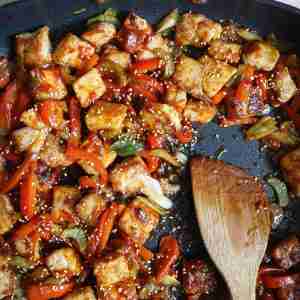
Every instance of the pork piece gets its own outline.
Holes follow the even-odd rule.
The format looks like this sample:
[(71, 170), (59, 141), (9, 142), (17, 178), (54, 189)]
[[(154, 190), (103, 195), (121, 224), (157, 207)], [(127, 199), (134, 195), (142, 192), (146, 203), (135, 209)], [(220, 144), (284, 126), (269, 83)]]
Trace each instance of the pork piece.
[(122, 51), (117, 48), (113, 46), (108, 46), (110, 47), (106, 47), (102, 56), (103, 58), (103, 60), (107, 60), (119, 65), (123, 68), (125, 69), (128, 68), (131, 63), (131, 58), (130, 54), (124, 51)]
[(182, 16), (180, 21), (176, 27), (176, 43), (181, 46), (190, 45), (197, 47), (202, 47), (206, 45), (212, 41), (219, 38), (222, 32), (222, 27), (220, 24), (213, 21), (207, 18), (203, 15), (194, 13), (187, 13)]
[(266, 42), (262, 42), (258, 41), (251, 44), (251, 45), (246, 51), (243, 56), (243, 59), (245, 63), (253, 66), (259, 69), (266, 71), (272, 71), (277, 63), (278, 59), (279, 59), (280, 55), (279, 51), (274, 47)]
[(152, 230), (158, 225), (159, 219), (159, 214), (149, 207), (142, 202), (137, 199), (132, 201), (128, 207), (124, 211), (119, 221), (119, 228), (134, 240), (140, 244), (144, 244), (149, 237)]
[(272, 257), (277, 265), (285, 269), (288, 269), (300, 263), (300, 241), (298, 237), (293, 235), (286, 239), (280, 242), (273, 248), (272, 253)]
[(196, 300), (206, 294), (210, 294), (216, 291), (217, 285), (216, 273), (211, 266), (202, 260), (198, 259), (194, 259), (196, 260), (186, 261), (183, 266), (182, 273), (183, 287), (185, 291), (189, 296), (194, 296)]
[(298, 196), (300, 196), (300, 170), (300, 148), (298, 148), (284, 155), (280, 161), (280, 166), (283, 173), (289, 185), (294, 193)]
[(97, 261), (94, 265), (94, 275), (96, 276), (97, 284), (98, 288), (103, 288), (108, 287), (120, 282), (132, 279), (134, 279), (137, 274), (137, 270), (136, 266), (131, 265), (128, 260), (126, 256), (116, 254), (112, 256), (104, 257)]
[(242, 46), (238, 44), (234, 43), (227, 42), (220, 40), (216, 40), (211, 43), (209, 48), (208, 49), (208, 54), (217, 60), (225, 61), (226, 62), (231, 64), (235, 64), (239, 63), (241, 55), (242, 50)]
[(106, 87), (99, 71), (95, 68), (93, 68), (78, 79), (73, 83), (73, 88), (77, 97), (80, 102), (81, 106), (85, 108), (89, 106), (91, 104), (97, 99), (101, 97), (105, 92), (106, 91)]
[(172, 207), (172, 202), (168, 198), (164, 196), (160, 185), (158, 181), (150, 176), (142, 159), (138, 157), (133, 157), (135, 158), (130, 158), (117, 165), (112, 171), (110, 175), (110, 180), (112, 184), (113, 190), (116, 192), (120, 192), (129, 196), (134, 195), (138, 193), (142, 193), (162, 207), (168, 209)]
[(16, 284), (16, 278), (14, 272), (9, 268), (8, 261), (8, 257), (6, 256), (0, 256), (0, 299), (8, 299), (5, 297), (9, 297), (13, 294)]
[(216, 107), (212, 104), (206, 101), (189, 100), (184, 110), (183, 114), (184, 118), (190, 121), (191, 122), (197, 122), (203, 124), (210, 122), (215, 116), (217, 112), (217, 111)]
[(75, 250), (71, 248), (62, 248), (52, 252), (46, 259), (46, 264), (49, 269), (53, 274), (54, 275), (60, 277), (69, 276), (67, 277), (79, 275), (82, 269), (79, 257)]
[(275, 80), (276, 87), (275, 88), (276, 91), (278, 96), (277, 100), (283, 103), (287, 102), (295, 95), (297, 91), (297, 87), (290, 74), (289, 71), (288, 67), (283, 68), (283, 69), (276, 73)]
[(133, 13), (131, 13), (126, 19), (121, 29), (118, 34), (118, 39), (121, 46), (125, 51), (130, 53), (134, 53), (142, 49), (149, 36), (151, 35), (152, 31), (151, 25), (144, 19), (140, 17)]
[(27, 67), (42, 67), (47, 65), (52, 62), (51, 48), (51, 43), (49, 35), (49, 27), (45, 26), (32, 33), (21, 33), (16, 36), (16, 53), (19, 61)]
[(87, 113), (85, 117), (86, 124), (89, 130), (94, 131), (103, 130), (111, 132), (115, 134), (119, 134), (124, 126), (124, 121), (127, 114), (127, 106), (122, 104), (106, 102), (107, 101), (99, 101), (92, 106)]
[(71, 33), (69, 33), (61, 40), (54, 52), (53, 55), (54, 62), (59, 65), (70, 67), (77, 69), (80, 69), (84, 67), (85, 61), (92, 57), (95, 53), (95, 48), (89, 43), (81, 39), (75, 35)]
[(90, 286), (86, 286), (88, 287), (79, 288), (81, 289), (76, 289), (75, 291), (63, 298), (63, 300), (95, 300), (97, 299), (95, 295), (95, 293), (92, 287)]
[(0, 236), (4, 234), (10, 230), (17, 221), (17, 217), (13, 207), (10, 202), (10, 199), (5, 195), (0, 194)]
[(90, 193), (82, 198), (78, 203), (76, 206), (76, 211), (80, 218), (82, 220), (87, 224), (91, 226), (95, 226), (97, 222), (99, 216), (106, 206), (106, 202), (103, 198), (102, 196), (98, 195), (95, 193)]
[(50, 99), (59, 100), (63, 99), (68, 93), (65, 85), (61, 77), (59, 69), (55, 67), (50, 67), (45, 69), (40, 69), (38, 68), (31, 70), (30, 74), (31, 78), (32, 93), (37, 100), (41, 101)]
[(164, 101), (168, 104), (174, 107), (178, 112), (182, 112), (184, 109), (186, 105), (187, 101), (187, 95), (186, 91), (179, 89), (177, 86), (173, 85), (168, 85), (166, 88), (166, 92)]
[(90, 43), (95, 47), (97, 51), (100, 51), (101, 47), (111, 41), (116, 35), (116, 29), (114, 25), (109, 23), (101, 22), (97, 22), (92, 24), (91, 25), (86, 32), (84, 32), (81, 36), (82, 38)]

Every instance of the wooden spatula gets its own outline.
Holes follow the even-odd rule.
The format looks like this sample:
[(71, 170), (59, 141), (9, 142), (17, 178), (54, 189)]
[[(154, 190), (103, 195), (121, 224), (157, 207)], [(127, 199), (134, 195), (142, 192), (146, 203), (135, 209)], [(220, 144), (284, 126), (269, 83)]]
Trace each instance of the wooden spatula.
[(191, 162), (191, 166), (192, 182), (195, 206), (199, 225), (207, 250), (227, 283), (232, 295), (232, 300), (255, 300), (255, 296), (256, 282), (258, 270), (266, 249), (270, 231), (270, 218), (267, 206), (268, 201), (265, 193), (261, 185), (256, 178), (250, 176), (244, 171), (239, 168), (229, 165), (217, 160), (213, 160), (205, 158), (194, 158)]

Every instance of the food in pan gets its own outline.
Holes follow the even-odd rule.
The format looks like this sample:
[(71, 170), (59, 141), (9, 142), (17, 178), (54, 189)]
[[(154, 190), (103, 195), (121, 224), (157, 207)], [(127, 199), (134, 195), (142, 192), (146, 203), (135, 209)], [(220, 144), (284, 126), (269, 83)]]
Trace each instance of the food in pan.
[[(288, 192), (299, 195), (298, 156), (300, 118), (299, 109), (300, 62), (296, 55), (285, 51), (273, 34), (264, 40), (258, 34), (236, 24), (214, 21), (199, 13), (173, 11), (154, 27), (141, 16), (131, 12), (123, 21), (115, 10), (109, 9), (103, 13), (88, 20), (86, 28), (82, 34), (66, 33), (58, 43), (53, 43), (49, 27), (45, 26), (34, 31), (18, 34), (15, 39), (15, 58), (11, 60), (5, 57), (0, 58), (0, 150), (0, 299), (66, 299), (171, 299), (173, 290), (182, 286), (186, 299), (197, 299), (216, 292), (219, 280), (213, 267), (201, 258), (189, 259), (182, 257), (180, 243), (170, 233), (161, 237), (158, 249), (147, 249), (147, 242), (165, 215), (172, 214), (172, 197), (178, 192), (180, 177), (188, 159), (189, 148), (195, 141), (193, 123), (206, 124), (214, 119), (223, 127), (243, 125), (247, 140), (259, 140), (273, 149), (284, 151), (279, 163), (286, 183), (276, 177), (268, 177), (269, 184), (273, 187), (282, 206), (287, 206), (289, 199)], [(299, 299), (299, 274), (295, 271), (300, 259), (300, 243), (298, 237), (294, 236), (281, 242), (272, 249), (271, 258), (264, 263), (259, 278), (258, 299)], [(282, 117), (274, 117), (272, 108), (278, 108), (282, 113)]]

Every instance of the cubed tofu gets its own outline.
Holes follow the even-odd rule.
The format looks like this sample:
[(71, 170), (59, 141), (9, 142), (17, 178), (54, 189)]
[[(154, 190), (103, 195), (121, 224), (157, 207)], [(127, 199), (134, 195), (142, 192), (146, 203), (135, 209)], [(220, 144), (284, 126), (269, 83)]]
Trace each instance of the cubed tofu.
[(39, 153), (44, 145), (48, 134), (48, 130), (46, 129), (40, 129), (42, 130), (35, 129), (28, 127), (23, 127), (23, 128), (15, 130), (12, 134), (18, 151), (21, 152), (25, 151), (29, 151), (32, 153)]
[(201, 101), (189, 100), (184, 110), (183, 114), (184, 118), (190, 121), (191, 122), (198, 122), (203, 124), (206, 123), (210, 122), (215, 116), (217, 112), (217, 111), (216, 107), (210, 103), (203, 101)]
[(50, 271), (56, 276), (66, 276), (66, 274), (69, 276), (75, 276), (80, 274), (82, 270), (82, 268), (80, 260), (78, 255), (73, 248), (62, 248), (61, 249), (55, 250), (46, 258), (46, 264)]
[(4, 265), (0, 265), (0, 299), (11, 299), (12, 296), (16, 285), (16, 277), (13, 271), (9, 269), (9, 268), (6, 264)]
[(280, 161), (280, 166), (283, 173), (288, 183), (292, 190), (296, 195), (296, 196), (300, 196), (300, 148), (299, 148), (295, 150), (294, 150), (283, 156), (281, 160)]
[(199, 58), (199, 62), (202, 66), (203, 72), (202, 83), (202, 87), (203, 91), (208, 97), (212, 97), (216, 95), (233, 76), (237, 72), (237, 68), (234, 67), (228, 64), (214, 59), (206, 55)]
[(267, 71), (272, 71), (276, 65), (280, 56), (280, 54), (278, 50), (274, 47), (268, 43), (259, 41), (257, 41), (252, 44), (243, 55), (243, 59), (245, 63), (255, 67), (258, 69), (261, 69)]
[(102, 130), (109, 131), (117, 133), (121, 132), (124, 125), (124, 121), (126, 117), (127, 113), (127, 106), (122, 104), (113, 103), (104, 101), (99, 101), (91, 107), (85, 117), (86, 124), (89, 130), (94, 131)]
[(131, 58), (130, 54), (124, 51), (119, 50), (115, 47), (111, 46), (106, 48), (103, 54), (103, 59), (111, 61), (119, 65), (123, 68), (125, 69), (128, 68), (131, 63)]
[(52, 168), (69, 166), (73, 162), (69, 160), (68, 160), (65, 154), (64, 147), (64, 146), (60, 144), (60, 139), (59, 137), (52, 134), (49, 134), (43, 147), (43, 148), (40, 153), (40, 159), (48, 166)]
[(297, 91), (297, 87), (290, 74), (289, 71), (288, 67), (285, 67), (284, 69), (279, 72), (277, 72), (275, 77), (276, 89), (278, 97), (277, 96), (278, 101), (282, 102), (283, 103), (287, 102), (295, 95)]
[(5, 195), (1, 195), (0, 193), (0, 235), (4, 234), (10, 230), (17, 221), (17, 217), (13, 207), (10, 202), (10, 199)]
[(45, 26), (39, 29), (33, 33), (23, 33), (16, 36), (16, 51), (19, 61), (28, 67), (42, 67), (47, 65), (52, 62), (51, 48), (51, 43), (49, 35), (49, 27)]
[(216, 40), (211, 43), (209, 48), (208, 49), (208, 54), (217, 60), (219, 60), (224, 61), (228, 63), (235, 64), (239, 63), (241, 57), (242, 47), (242, 46), (236, 43), (227, 42), (220, 40)]
[(40, 117), (39, 113), (38, 113), (37, 109), (32, 108), (22, 113), (20, 120), (22, 122), (27, 126), (34, 129), (38, 129), (38, 130), (46, 128), (46, 126), (45, 124)]
[(196, 60), (192, 58), (185, 56), (181, 56), (179, 60), (176, 65), (175, 72), (173, 79), (177, 83), (178, 87), (187, 92), (191, 94), (195, 97), (201, 97), (202, 94), (203, 96), (202, 82), (203, 66)]
[(92, 104), (95, 100), (99, 98), (105, 93), (106, 89), (105, 83), (102, 79), (100, 72), (95, 68), (94, 68), (82, 76), (73, 83), (73, 88), (77, 97), (80, 102), (81, 106), (85, 108)]
[(187, 13), (182, 16), (176, 27), (176, 43), (181, 46), (190, 45), (197, 47), (202, 47), (214, 40), (220, 38), (222, 31), (222, 27), (220, 24), (208, 19), (204, 15), (193, 13)]
[(142, 159), (138, 157), (134, 157), (126, 160), (116, 166), (112, 171), (110, 175), (110, 180), (112, 184), (114, 191), (120, 192), (126, 194), (134, 194), (139, 191), (143, 187), (142, 183), (139, 179), (140, 177), (149, 175), (147, 170), (146, 166)]
[(173, 131), (173, 129), (180, 130), (181, 128), (181, 116), (177, 110), (172, 106), (167, 104), (159, 103), (154, 103), (150, 109), (145, 108), (140, 112), (140, 116), (143, 122), (143, 125), (148, 129), (152, 130), (161, 131), (161, 133), (165, 133), (167, 131)]
[(102, 196), (98, 195), (95, 193), (90, 193), (82, 198), (76, 206), (76, 211), (82, 221), (83, 221), (90, 226), (95, 226), (97, 222), (97, 220), (102, 211), (104, 210), (106, 206), (106, 202), (103, 198)]
[(101, 290), (99, 290), (99, 298), (102, 300), (118, 300), (122, 299), (131, 300), (138, 300), (139, 298), (137, 294), (137, 292), (136, 283), (132, 280), (128, 281), (124, 281), (117, 284), (115, 284), (106, 288), (101, 288)]
[(64, 211), (69, 212), (73, 212), (73, 208), (76, 201), (80, 199), (80, 192), (77, 188), (68, 186), (56, 186), (53, 191), (53, 195), (52, 212), (55, 218), (59, 218), (61, 216), (61, 212)]
[(41, 246), (41, 241), (39, 238), (37, 242), (27, 237), (22, 239), (17, 239), (14, 241), (14, 245), (16, 250), (18, 254), (29, 259), (31, 260), (29, 261), (35, 262), (39, 260), (41, 256), (40, 254)]
[(111, 41), (116, 35), (116, 29), (114, 25), (109, 23), (101, 22), (92, 24), (88, 29), (88, 30), (84, 32), (81, 36), (82, 38), (90, 43), (94, 46), (95, 46), (97, 51), (99, 51), (103, 45), (104, 45)]
[(142, 202), (137, 199), (130, 203), (130, 205), (126, 208), (121, 217), (118, 225), (120, 229), (134, 240), (140, 244), (144, 244), (149, 237), (152, 230), (158, 225), (159, 219), (159, 214), (149, 207)]
[(180, 89), (174, 85), (171, 85), (167, 87), (167, 88), (165, 96), (165, 102), (170, 105), (174, 107), (178, 112), (182, 112), (184, 109), (186, 105), (187, 101), (187, 95), (186, 91)]
[(95, 49), (92, 45), (85, 41), (79, 38), (75, 34), (69, 33), (61, 40), (53, 54), (53, 58), (55, 63), (59, 65), (66, 66), (78, 69), (81, 69), (84, 65), (86, 60), (92, 57), (95, 53)]
[(122, 255), (115, 255), (112, 257), (106, 257), (102, 259), (97, 261), (94, 265), (94, 274), (96, 277), (97, 282), (97, 286), (101, 289), (102, 288), (108, 287), (117, 283), (123, 281), (130, 279), (134, 279), (136, 275), (136, 270), (131, 268), (126, 257)]
[(47, 99), (59, 100), (63, 99), (68, 93), (65, 85), (62, 79), (59, 69), (55, 67), (50, 67), (45, 69), (34, 69), (30, 72), (32, 88), (32, 92), (36, 100), (49, 100)]
[(86, 286), (88, 287), (79, 288), (81, 289), (76, 289), (75, 291), (63, 298), (63, 300), (97, 300), (95, 293), (92, 287), (90, 286)]

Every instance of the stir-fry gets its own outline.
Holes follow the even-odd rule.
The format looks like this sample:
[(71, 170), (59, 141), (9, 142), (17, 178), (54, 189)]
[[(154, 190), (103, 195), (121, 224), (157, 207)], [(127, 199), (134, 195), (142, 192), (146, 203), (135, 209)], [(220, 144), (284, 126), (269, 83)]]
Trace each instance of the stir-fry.
[[(171, 11), (156, 27), (132, 12), (123, 21), (116, 10), (110, 9), (88, 20), (83, 34), (67, 33), (57, 44), (51, 41), (50, 30), (46, 25), (34, 31), (18, 34), (15, 38), (15, 60), (0, 57), (0, 299), (31, 300), (66, 299), (108, 299), (171, 299), (173, 287), (182, 287), (187, 299), (200, 299), (203, 295), (216, 293), (218, 283), (216, 273), (212, 266), (200, 258), (190, 260), (183, 258), (179, 243), (171, 234), (161, 237), (158, 251), (151, 251), (145, 244), (164, 215), (170, 214), (173, 206), (172, 197), (179, 191), (178, 178), (187, 161), (187, 148), (194, 140), (193, 123), (206, 124), (214, 119), (223, 127), (238, 125), (247, 126), (244, 138), (260, 140), (276, 150), (280, 148), (290, 150), (279, 162), (290, 189), (296, 194), (300, 195), (300, 184), (298, 166), (300, 162), (299, 141), (300, 118), (299, 111), (300, 62), (296, 55), (281, 52), (280, 44), (273, 35), (264, 40), (256, 33), (233, 23), (216, 22), (198, 13), (179, 14), (178, 10)], [(300, 240), (294, 237), (279, 245), (272, 253), (277, 269), (262, 268), (259, 280), (259, 296), (263, 299), (299, 299), (299, 277), (297, 273), (286, 274), (287, 270), (299, 263)], [(268, 179), (283, 206), (288, 205), (288, 193), (285, 183), (274, 177)], [(275, 118), (272, 113), (272, 107), (278, 107), (288, 118)], [(297, 250), (282, 251), (293, 247)]]

